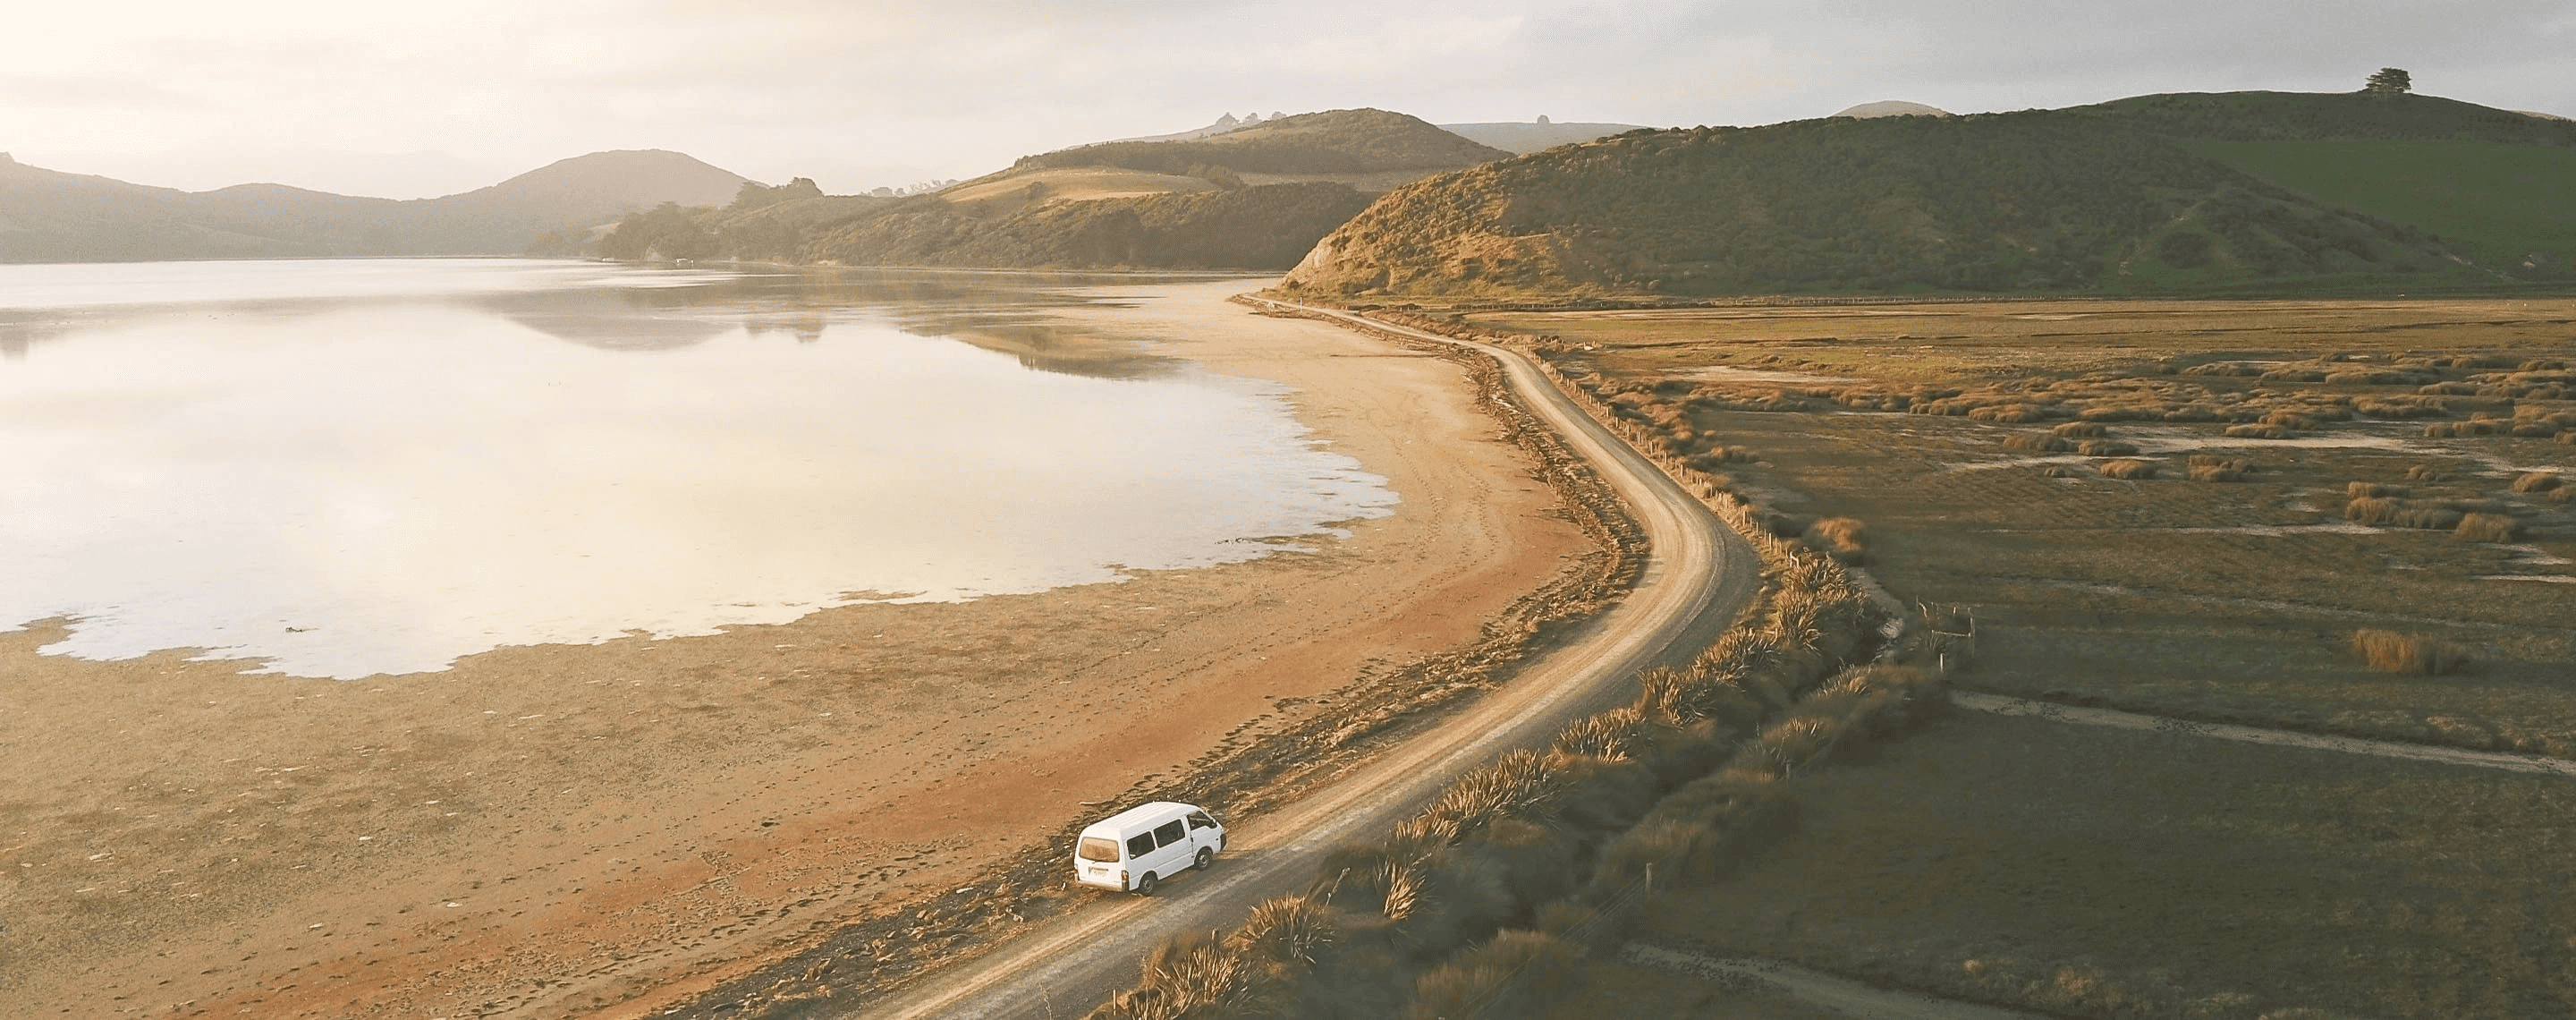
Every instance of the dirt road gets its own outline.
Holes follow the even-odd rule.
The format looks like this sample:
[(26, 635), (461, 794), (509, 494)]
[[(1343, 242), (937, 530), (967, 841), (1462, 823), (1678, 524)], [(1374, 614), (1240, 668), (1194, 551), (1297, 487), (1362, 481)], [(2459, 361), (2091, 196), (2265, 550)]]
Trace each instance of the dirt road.
[(1313, 440), (1356, 459), (1402, 497), (1393, 514), (1274, 543), (1278, 552), (1251, 561), (959, 603), (859, 604), (713, 635), (495, 649), (440, 671), (347, 682), (249, 673), (258, 662), (200, 659), (186, 649), (105, 663), (43, 653), (62, 621), (0, 633), (0, 740), (11, 772), (0, 797), (0, 1000), (9, 1016), (155, 1015), (404, 1020), (654, 1016), (835, 931), (968, 886), (1140, 782), (1181, 771), (1225, 741), (1334, 718), (1333, 694), (1362, 675), (1478, 643), (1488, 623), (1598, 555), (1529, 456), (1505, 438), (1457, 363), (1311, 321), (1258, 317), (1227, 301), (1244, 280), (1094, 286), (1082, 305), (1046, 312), (1047, 358), (1154, 356), (1277, 387)]
[(1393, 327), (1322, 309), (1283, 306), (1424, 341), (1471, 347), (1499, 360), (1513, 395), (1546, 421), (1617, 490), (1651, 540), (1654, 552), (1638, 588), (1581, 635), (1523, 672), (1514, 682), (1432, 732), (1378, 759), (1331, 788), (1278, 813), (1238, 824), (1230, 851), (1212, 870), (1184, 875), (1153, 898), (1112, 899), (1066, 916), (989, 955), (857, 1014), (863, 1017), (1057, 1017), (1078, 1015), (1134, 981), (1140, 956), (1173, 932), (1231, 926), (1258, 900), (1300, 888), (1312, 878), (1317, 857), (1338, 843), (1379, 833), (1432, 797), (1451, 777), (1510, 748), (1542, 743), (1564, 722), (1624, 697), (1636, 671), (1665, 660), (1671, 648), (1694, 651), (1727, 625), (1758, 589), (1753, 553), (1695, 499), (1574, 407), (1526, 358), (1509, 350)]

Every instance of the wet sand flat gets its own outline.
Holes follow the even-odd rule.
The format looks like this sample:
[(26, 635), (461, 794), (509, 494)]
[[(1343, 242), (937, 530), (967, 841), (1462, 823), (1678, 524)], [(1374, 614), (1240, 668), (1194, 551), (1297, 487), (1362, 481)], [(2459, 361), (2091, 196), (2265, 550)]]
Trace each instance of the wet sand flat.
[(253, 662), (188, 662), (185, 651), (99, 663), (33, 653), (57, 634), (45, 625), (0, 636), (0, 745), (12, 773), (0, 799), (0, 996), (38, 1015), (464, 1016), (645, 1015), (852, 918), (957, 886), (1152, 775), (1172, 773), (1236, 730), (1331, 709), (1311, 702), (1366, 668), (1473, 641), (1486, 618), (1557, 575), (1587, 545), (1484, 413), (1460, 367), (1313, 322), (1260, 318), (1222, 300), (1247, 282), (1137, 288), (1141, 304), (1066, 313), (1124, 316), (1211, 370), (1288, 384), (1301, 419), (1401, 495), (1395, 514), (1246, 563), (955, 604), (850, 606), (716, 636), (496, 649), (437, 672), (347, 682), (244, 674)]

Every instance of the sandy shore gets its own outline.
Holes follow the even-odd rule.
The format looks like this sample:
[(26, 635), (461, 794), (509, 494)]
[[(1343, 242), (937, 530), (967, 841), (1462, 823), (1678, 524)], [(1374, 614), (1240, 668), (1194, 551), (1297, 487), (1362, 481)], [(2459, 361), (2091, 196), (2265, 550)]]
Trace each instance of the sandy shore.
[(1315, 433), (1390, 481), (1403, 500), (1395, 514), (1251, 563), (959, 604), (853, 606), (709, 637), (496, 649), (439, 672), (345, 682), (242, 674), (248, 663), (187, 662), (185, 652), (103, 664), (33, 654), (53, 628), (0, 633), (0, 966), (0, 997), (33, 1015), (550, 1016), (640, 1014), (688, 995), (842, 923), (966, 881), (1151, 775), (1171, 773), (1243, 725), (1292, 722), (1362, 669), (1470, 642), (1493, 613), (1552, 578), (1586, 546), (1451, 364), (1314, 322), (1256, 317), (1222, 299), (1248, 283), (1122, 289), (1151, 296), (1139, 307), (1069, 312), (1119, 316), (1169, 339), (1169, 351), (1219, 372), (1281, 381)]

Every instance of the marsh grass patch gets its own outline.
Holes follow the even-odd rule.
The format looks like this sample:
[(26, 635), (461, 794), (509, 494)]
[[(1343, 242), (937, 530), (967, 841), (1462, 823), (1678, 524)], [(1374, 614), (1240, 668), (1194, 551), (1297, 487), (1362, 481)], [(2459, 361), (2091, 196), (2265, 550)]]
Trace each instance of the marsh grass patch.
[(2350, 641), (2351, 647), (2368, 669), (2379, 672), (2436, 675), (2455, 672), (2468, 663), (2469, 657), (2465, 650), (2446, 642), (2422, 635), (2401, 633), (2389, 630), (2365, 628), (2355, 631)]

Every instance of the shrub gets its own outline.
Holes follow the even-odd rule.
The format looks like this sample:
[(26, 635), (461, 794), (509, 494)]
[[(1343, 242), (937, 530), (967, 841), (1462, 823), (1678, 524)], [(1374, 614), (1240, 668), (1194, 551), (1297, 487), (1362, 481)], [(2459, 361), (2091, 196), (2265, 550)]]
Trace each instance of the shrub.
[(1865, 558), (1865, 525), (1860, 520), (1844, 517), (1819, 519), (1805, 531), (1802, 538), (1810, 547), (1826, 553), (1845, 564), (1857, 564)]
[(2043, 453), (2065, 452), (2077, 448), (2075, 443), (2055, 435), (2039, 435), (2015, 433), (2002, 438), (2001, 444), (2007, 449)]
[(2138, 449), (2134, 444), (2122, 441), (2102, 439), (2084, 440), (2077, 445), (2077, 452), (2083, 456), (2094, 457), (2126, 457), (2138, 453)]
[(2442, 530), (2452, 528), (2465, 518), (2463, 512), (2453, 508), (2437, 505), (2413, 505), (2401, 507), (2388, 523), (2396, 527), (2430, 530)]
[(1687, 462), (1689, 466), (1704, 472), (1713, 472), (1725, 463), (1750, 463), (1758, 460), (1758, 455), (1749, 449), (1742, 447), (1714, 445), (1705, 452), (1693, 457)]
[(1967, 416), (1973, 420), (1987, 421), (2007, 424), (2043, 421), (2047, 414), (2041, 409), (2023, 404), (1978, 407), (1969, 410)]
[(2157, 471), (2157, 466), (2154, 462), (2131, 459), (2120, 459), (2102, 462), (2098, 467), (2098, 472), (2105, 477), (2122, 480), (2145, 480), (2155, 478)]
[(2558, 489), (2562, 483), (2561, 477), (2554, 471), (2525, 473), (2516, 478), (2511, 485), (2512, 491), (2519, 493), (2543, 493)]
[(2482, 542), (2506, 542), (2518, 537), (2521, 531), (2521, 524), (2510, 517), (2499, 514), (2483, 513), (2469, 513), (2462, 516), (2455, 526), (2455, 535), (2463, 540)]
[(1542, 931), (1503, 930), (1485, 944), (1460, 953), (1449, 962), (1418, 977), (1414, 998), (1402, 1015), (1409, 1020), (1434, 1020), (1469, 1017), (1501, 995), (1505, 987), (1518, 979), (1547, 999), (1570, 982), (1579, 964), (1578, 948), (1560, 937)]
[[(2344, 511), (2345, 518), (2354, 523), (2369, 526), (2383, 526), (2392, 522), (2399, 507), (2396, 500), (2379, 496), (2359, 496), (2349, 500)], [(2357, 487), (2366, 483), (2353, 483)]]
[(2351, 644), (2370, 670), (2382, 672), (2440, 674), (2452, 672), (2466, 663), (2467, 653), (2455, 646), (2419, 635), (2408, 635), (2380, 629), (2362, 629), (2354, 633)]
[(2107, 428), (2098, 421), (2087, 420), (2064, 423), (2054, 426), (2051, 431), (2056, 436), (2070, 438), (2096, 438), (2105, 436), (2108, 432)]

